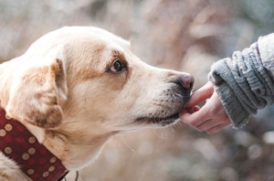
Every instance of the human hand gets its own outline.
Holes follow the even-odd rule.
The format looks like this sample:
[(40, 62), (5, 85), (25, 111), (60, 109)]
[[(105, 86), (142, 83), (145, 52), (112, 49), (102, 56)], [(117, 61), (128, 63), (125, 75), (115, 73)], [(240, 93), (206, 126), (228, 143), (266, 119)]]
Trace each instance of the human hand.
[[(224, 128), (225, 127), (231, 124), (231, 123), (225, 111), (217, 94), (214, 90), (213, 86), (211, 82), (208, 82), (202, 87), (193, 93), (193, 94), (189, 102), (186, 107), (180, 114), (180, 119), (185, 123), (195, 128), (200, 131), (205, 131), (209, 134), (212, 134), (218, 132)], [(205, 105), (200, 108), (198, 105), (199, 103), (206, 101), (204, 100), (208, 99), (205, 104)]]

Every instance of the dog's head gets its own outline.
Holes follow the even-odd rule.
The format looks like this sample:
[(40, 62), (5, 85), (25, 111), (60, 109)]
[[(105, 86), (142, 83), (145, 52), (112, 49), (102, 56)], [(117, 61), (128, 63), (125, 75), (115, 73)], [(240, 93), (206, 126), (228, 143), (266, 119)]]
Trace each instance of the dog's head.
[(71, 120), (76, 124), (80, 124), (93, 129), (87, 125), (97, 123), (103, 125), (107, 129), (121, 131), (119, 130), (128, 129), (145, 126), (165, 126), (171, 124), (178, 118), (178, 114), (190, 98), (190, 94), (193, 82), (193, 78), (188, 74), (165, 69), (156, 68), (148, 65), (141, 61), (137, 56), (132, 53), (128, 42), (104, 30), (96, 28), (76, 27), (67, 27), (62, 29), (52, 32), (44, 36), (32, 45), (29, 49), (18, 61), (14, 62), (16, 64), (15, 74), (11, 88), (6, 108), (8, 115), (44, 128), (53, 128), (60, 125), (63, 119), (65, 124), (67, 119)]
[[(160, 127), (172, 124), (178, 118), (178, 114), (183, 108), (189, 99), (194, 78), (188, 74), (165, 69), (155, 68), (144, 63), (138, 57), (132, 53), (128, 42), (104, 30), (90, 27), (67, 27), (47, 34), (34, 43), (24, 55), (6, 65), (11, 67), (7, 71), (14, 72), (11, 80), (6, 80), (10, 87), (9, 93), (3, 93), (8, 98), (1, 101), (9, 116), (48, 130), (60, 130), (77, 142), (89, 142), (89, 135), (116, 132), (144, 127)], [(72, 132), (81, 136), (71, 136)]]

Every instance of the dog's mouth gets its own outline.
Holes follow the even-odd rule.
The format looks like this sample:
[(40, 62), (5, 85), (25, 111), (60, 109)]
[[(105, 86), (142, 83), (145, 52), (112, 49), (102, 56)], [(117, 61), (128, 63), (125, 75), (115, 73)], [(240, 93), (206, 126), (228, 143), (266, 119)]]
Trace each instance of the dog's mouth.
[(184, 108), (186, 104), (189, 100), (190, 99), (190, 95), (188, 96), (184, 96), (183, 99), (180, 99), (182, 102), (173, 108), (171, 109), (173, 110), (172, 113), (171, 113), (166, 116), (162, 115), (156, 116), (158, 115), (148, 116), (143, 116), (139, 117), (134, 121), (138, 124), (154, 125), (158, 125), (164, 127), (162, 126), (167, 126), (176, 123), (179, 117), (179, 112), (184, 109)]
[(140, 117), (136, 119), (136, 122), (140, 123), (151, 124), (157, 124), (162, 126), (166, 126), (171, 124), (175, 122), (179, 117), (179, 113), (175, 113), (175, 114), (165, 117)]

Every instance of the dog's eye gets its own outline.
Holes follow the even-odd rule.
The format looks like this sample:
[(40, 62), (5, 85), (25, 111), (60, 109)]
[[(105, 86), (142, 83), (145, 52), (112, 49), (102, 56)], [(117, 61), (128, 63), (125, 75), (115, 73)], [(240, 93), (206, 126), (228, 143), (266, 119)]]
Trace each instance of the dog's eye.
[(114, 61), (114, 62), (110, 68), (110, 71), (114, 73), (119, 73), (123, 71), (126, 67), (126, 65), (123, 61), (119, 60), (118, 60)]

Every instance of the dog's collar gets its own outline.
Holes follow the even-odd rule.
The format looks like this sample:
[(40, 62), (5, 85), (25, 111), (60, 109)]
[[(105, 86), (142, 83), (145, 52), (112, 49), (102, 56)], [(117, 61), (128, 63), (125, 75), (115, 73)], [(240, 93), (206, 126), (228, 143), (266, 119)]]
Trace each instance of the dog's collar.
[(54, 181), (61, 180), (68, 172), (59, 159), (49, 151), (46, 147), (39, 143), (35, 137), (18, 121), (13, 119), (6, 119), (6, 115), (5, 110), (0, 107), (0, 151), (5, 155), (17, 163), (17, 164), (25, 175), (27, 175), (31, 180), (36, 181)]

